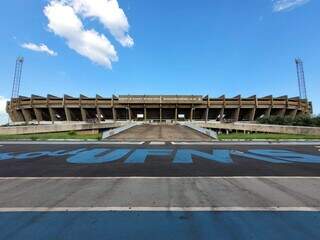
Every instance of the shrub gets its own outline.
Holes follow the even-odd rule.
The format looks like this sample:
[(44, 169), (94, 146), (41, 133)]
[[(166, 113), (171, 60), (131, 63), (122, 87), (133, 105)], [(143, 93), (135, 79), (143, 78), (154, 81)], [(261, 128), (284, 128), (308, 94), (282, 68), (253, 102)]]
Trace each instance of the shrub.
[(72, 136), (76, 135), (76, 132), (74, 131), (70, 131), (69, 130), (68, 135)]
[(31, 139), (33, 141), (37, 141), (38, 139), (38, 137), (36, 136), (31, 136), (30, 140)]
[(267, 118), (266, 117), (258, 119), (257, 122), (261, 124), (265, 124), (284, 125), (303, 126), (307, 126), (320, 127), (320, 116), (316, 116), (314, 117), (306, 115), (300, 115), (302, 116), (297, 116), (297, 117), (293, 119), (292, 117), (271, 116)]

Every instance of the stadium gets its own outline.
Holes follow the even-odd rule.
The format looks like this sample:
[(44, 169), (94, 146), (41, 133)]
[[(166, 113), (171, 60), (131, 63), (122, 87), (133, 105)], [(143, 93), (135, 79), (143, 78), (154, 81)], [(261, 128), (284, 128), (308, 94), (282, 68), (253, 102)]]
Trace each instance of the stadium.
[(58, 97), (51, 95), (44, 97), (33, 95), (29, 97), (18, 96), (7, 103), (7, 112), (13, 122), (66, 122), (73, 121), (100, 122), (112, 120), (115, 121), (126, 121), (130, 120), (135, 121), (162, 122), (187, 121), (206, 121), (215, 120), (238, 121), (254, 121), (262, 117), (277, 116), (286, 116), (294, 118), (300, 115), (307, 115), (312, 113), (312, 105), (305, 100), (298, 97), (289, 98), (288, 96), (275, 97), (271, 96), (261, 97), (253, 96), (244, 98), (240, 96), (230, 98), (223, 96), (215, 98), (207, 96), (195, 95), (123, 95), (108, 97), (104, 97), (97, 95), (93, 98), (82, 95), (79, 97), (73, 97), (66, 95), (63, 97)]

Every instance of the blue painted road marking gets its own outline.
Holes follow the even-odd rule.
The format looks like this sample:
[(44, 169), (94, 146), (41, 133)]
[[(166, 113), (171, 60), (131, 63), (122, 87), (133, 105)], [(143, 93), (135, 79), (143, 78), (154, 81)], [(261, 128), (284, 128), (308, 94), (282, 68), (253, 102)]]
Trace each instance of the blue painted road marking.
[(141, 149), (113, 148), (102, 148), (90, 149), (83, 148), (75, 150), (67, 151), (63, 150), (51, 151), (28, 152), (22, 153), (4, 152), (0, 152), (0, 160), (12, 160), (10, 159), (25, 160), (46, 157), (61, 157), (66, 156), (69, 163), (86, 164), (93, 164), (114, 162), (123, 158), (127, 157), (124, 162), (126, 164), (142, 164), (151, 156), (155, 157), (156, 156), (166, 157), (176, 164), (192, 164), (194, 161), (194, 157), (201, 159), (218, 162), (218, 163), (229, 164), (233, 163), (232, 156), (238, 156), (260, 161), (263, 161), (271, 163), (283, 163), (287, 164), (294, 163), (320, 163), (320, 156), (316, 155), (306, 154), (293, 151), (268, 149), (250, 149), (246, 152), (242, 152), (230, 149), (212, 149), (211, 152), (202, 151), (191, 149), (179, 149), (175, 150), (166, 148), (156, 149), (151, 148)]
[(137, 149), (131, 154), (125, 162), (126, 163), (143, 163), (145, 162), (147, 157), (150, 156), (170, 156), (173, 151), (174, 150), (168, 149)]
[(99, 149), (95, 149), (87, 151), (80, 152), (73, 156), (68, 158), (66, 162), (73, 163), (90, 164), (99, 163), (103, 163), (112, 162), (118, 160), (127, 155), (130, 151), (130, 149), (117, 149), (110, 152), (107, 152), (111, 149), (97, 148)]
[(218, 162), (223, 163), (233, 163), (233, 162), (230, 156), (230, 151), (228, 150), (212, 150), (212, 154), (195, 150), (188, 149), (184, 149), (180, 150), (180, 148), (177, 152), (173, 161), (173, 163), (185, 163), (189, 164), (193, 163), (193, 161), (192, 157), (195, 156), (209, 160)]
[(216, 239), (221, 240), (232, 240), (236, 239), (247, 240), (257, 239), (262, 240), (281, 240), (285, 239), (296, 240), (313, 240), (320, 239), (320, 212), (154, 212), (149, 212), (8, 212), (0, 213), (0, 228), (1, 232), (0, 237), (1, 240), (20, 240), (31, 239), (35, 240), (52, 239), (70, 240), (105, 239), (129, 240), (134, 239), (171, 240), (189, 240), (193, 239), (202, 240)]

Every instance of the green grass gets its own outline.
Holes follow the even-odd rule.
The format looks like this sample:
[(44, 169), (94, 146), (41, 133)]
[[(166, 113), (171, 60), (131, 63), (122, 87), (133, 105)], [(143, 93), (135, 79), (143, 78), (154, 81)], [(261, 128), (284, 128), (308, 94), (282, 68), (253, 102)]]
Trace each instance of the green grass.
[(24, 139), (35, 140), (41, 140), (60, 139), (77, 139), (81, 140), (88, 139), (97, 140), (101, 139), (101, 134), (79, 134), (75, 132), (57, 132), (55, 133), (47, 133), (33, 134), (13, 135), (0, 135), (0, 140), (20, 140)]
[(320, 139), (320, 136), (301, 135), (291, 134), (283, 134), (269, 133), (271, 134), (265, 133), (253, 133), (249, 134), (239, 133), (232, 133), (228, 134), (222, 134), (218, 135), (219, 139), (222, 140), (241, 139), (247, 140), (258, 139), (278, 140), (285, 139), (306, 139), (310, 140), (315, 139)]

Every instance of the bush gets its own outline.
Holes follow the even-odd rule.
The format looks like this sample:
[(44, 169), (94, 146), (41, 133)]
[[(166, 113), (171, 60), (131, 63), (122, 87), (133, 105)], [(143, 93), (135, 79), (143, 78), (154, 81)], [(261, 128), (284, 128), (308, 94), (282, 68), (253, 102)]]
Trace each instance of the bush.
[(70, 131), (69, 130), (68, 135), (72, 136), (76, 135), (76, 132), (74, 131)]
[(31, 139), (33, 141), (37, 141), (38, 139), (38, 137), (36, 136), (31, 136), (30, 140)]
[(312, 117), (313, 116), (303, 115), (301, 116), (297, 116), (297, 117), (293, 119), (292, 117), (271, 116), (267, 118), (266, 117), (258, 119), (257, 122), (261, 124), (265, 124), (284, 125), (303, 126), (309, 126), (316, 127), (320, 127), (320, 116)]

